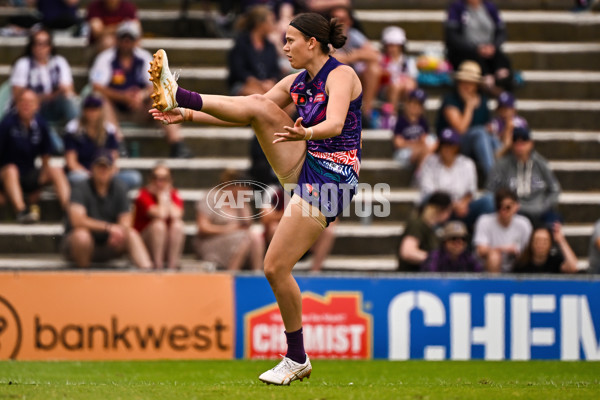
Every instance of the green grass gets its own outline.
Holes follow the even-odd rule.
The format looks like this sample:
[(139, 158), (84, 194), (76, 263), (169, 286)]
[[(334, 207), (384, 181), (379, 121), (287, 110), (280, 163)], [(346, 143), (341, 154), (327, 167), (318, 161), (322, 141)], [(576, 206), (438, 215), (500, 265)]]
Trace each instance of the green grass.
[(313, 373), (309, 381), (295, 382), (289, 387), (268, 386), (258, 381), (257, 376), (275, 364), (271, 361), (174, 361), (114, 362), (0, 362), (0, 399), (116, 399), (179, 399), (312, 399), (420, 399), (600, 399), (600, 363), (584, 362), (425, 362), (418, 361), (400, 362), (376, 361), (317, 361), (313, 362)]

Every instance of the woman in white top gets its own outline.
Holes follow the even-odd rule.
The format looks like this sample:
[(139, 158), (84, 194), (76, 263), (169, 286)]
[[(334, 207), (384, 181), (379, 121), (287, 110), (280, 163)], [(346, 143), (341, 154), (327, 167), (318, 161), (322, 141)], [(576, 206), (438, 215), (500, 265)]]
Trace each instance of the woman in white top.
[(460, 154), (460, 135), (451, 128), (446, 128), (439, 134), (439, 147), (437, 153), (428, 156), (423, 163), (419, 176), (419, 185), (421, 193), (421, 201), (425, 202), (430, 195), (437, 191), (443, 191), (449, 193), (452, 199), (453, 219), (462, 220), (471, 229), (479, 215), (494, 212), (493, 198), (487, 195), (475, 200), (477, 189), (477, 174), (475, 163), (469, 158)]
[(15, 63), (12, 69), (11, 75), (12, 97), (16, 100), (25, 89), (32, 89), (38, 96), (41, 104), (40, 113), (48, 122), (65, 122), (77, 117), (78, 111), (75, 98), (71, 69), (66, 59), (56, 53), (50, 32), (44, 29), (35, 29), (30, 35), (24, 54)]

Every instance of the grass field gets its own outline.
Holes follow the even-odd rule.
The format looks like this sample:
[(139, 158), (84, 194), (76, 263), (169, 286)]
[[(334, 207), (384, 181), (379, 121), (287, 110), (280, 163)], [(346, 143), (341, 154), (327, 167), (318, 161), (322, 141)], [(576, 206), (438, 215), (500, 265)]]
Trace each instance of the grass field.
[(268, 386), (258, 381), (257, 376), (275, 364), (271, 361), (149, 361), (145, 362), (0, 362), (0, 399), (128, 399), (187, 399), (370, 399), (515, 399), (600, 399), (600, 363), (586, 362), (430, 362), (414, 361), (404, 362), (372, 361), (317, 361), (313, 363), (313, 373), (310, 379), (294, 383), (289, 387)]

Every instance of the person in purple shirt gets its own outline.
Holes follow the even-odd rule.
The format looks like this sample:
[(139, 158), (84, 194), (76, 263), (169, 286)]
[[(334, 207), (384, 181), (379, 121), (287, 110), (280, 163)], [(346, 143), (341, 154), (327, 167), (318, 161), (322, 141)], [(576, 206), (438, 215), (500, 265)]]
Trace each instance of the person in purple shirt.
[(423, 89), (418, 88), (410, 92), (402, 110), (398, 115), (396, 124), (394, 130), (393, 144), (394, 148), (394, 159), (401, 167), (406, 168), (412, 165), (418, 168), (426, 157), (434, 151), (437, 142), (429, 133), (429, 125), (424, 115), (424, 106), (427, 96)]
[[(34, 223), (40, 220), (39, 207), (35, 204), (39, 190), (44, 185), (52, 183), (63, 210), (67, 207), (70, 192), (68, 182), (62, 169), (49, 166), (50, 156), (53, 151), (48, 126), (44, 119), (38, 114), (39, 108), (39, 101), (37, 96), (31, 89), (24, 89), (16, 100), (14, 112), (9, 112), (0, 123), (0, 180), (1, 188), (10, 201), (16, 213), (18, 223)], [(41, 168), (35, 167), (35, 161), (40, 156), (42, 160)], [(26, 200), (30, 203), (28, 207)]]
[(483, 268), (470, 251), (467, 245), (468, 232), (466, 227), (461, 221), (449, 221), (444, 227), (440, 248), (431, 252), (426, 260), (421, 267), (421, 271), (428, 272), (481, 272)]
[(448, 58), (455, 71), (461, 63), (467, 60), (473, 60), (477, 61), (482, 70), (486, 87), (495, 95), (504, 90), (512, 90), (513, 82), (510, 60), (502, 50), (502, 45), (506, 39), (506, 28), (497, 8), (490, 0), (456, 0), (449, 6), (445, 26), (445, 40)]
[[(360, 167), (362, 122), (362, 86), (359, 78), (351, 67), (342, 64), (330, 55), (330, 47), (337, 49), (343, 47), (346, 41), (342, 25), (335, 19), (328, 20), (318, 13), (298, 14), (291, 22), (286, 33), (286, 42), (283, 49), (292, 67), (302, 71), (285, 77), (264, 95), (240, 96), (234, 97), (197, 94), (179, 87), (169, 71), (166, 53), (161, 48), (155, 55), (149, 72), (154, 86), (153, 100), (156, 108), (150, 111), (156, 119), (166, 123), (178, 123), (190, 121), (230, 126), (251, 125), (271, 166), (286, 190), (293, 190), (293, 195), (285, 211), (265, 256), (264, 271), (273, 291), (281, 313), (288, 345), (288, 352), (279, 365), (258, 377), (263, 382), (279, 385), (288, 385), (291, 381), (309, 377), (312, 369), (305, 351), (302, 330), (301, 293), (292, 273), (292, 269), (305, 252), (314, 244), (328, 224), (336, 218), (350, 202), (356, 189)], [(300, 117), (294, 122), (283, 109), (294, 104)]]

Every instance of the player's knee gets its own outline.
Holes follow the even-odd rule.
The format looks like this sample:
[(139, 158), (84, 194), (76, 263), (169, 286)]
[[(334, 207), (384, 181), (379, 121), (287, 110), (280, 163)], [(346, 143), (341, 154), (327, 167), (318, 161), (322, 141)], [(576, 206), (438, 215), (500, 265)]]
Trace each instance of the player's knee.
[(269, 257), (267, 254), (264, 261), (264, 266), (263, 268), (265, 276), (271, 285), (272, 285), (278, 281), (282, 274), (281, 273), (284, 269), (282, 265), (273, 257)]
[(73, 249), (84, 250), (89, 250), (93, 245), (93, 239), (91, 234), (88, 229), (82, 228), (75, 228), (71, 234), (70, 240), (71, 242), (71, 246)]

